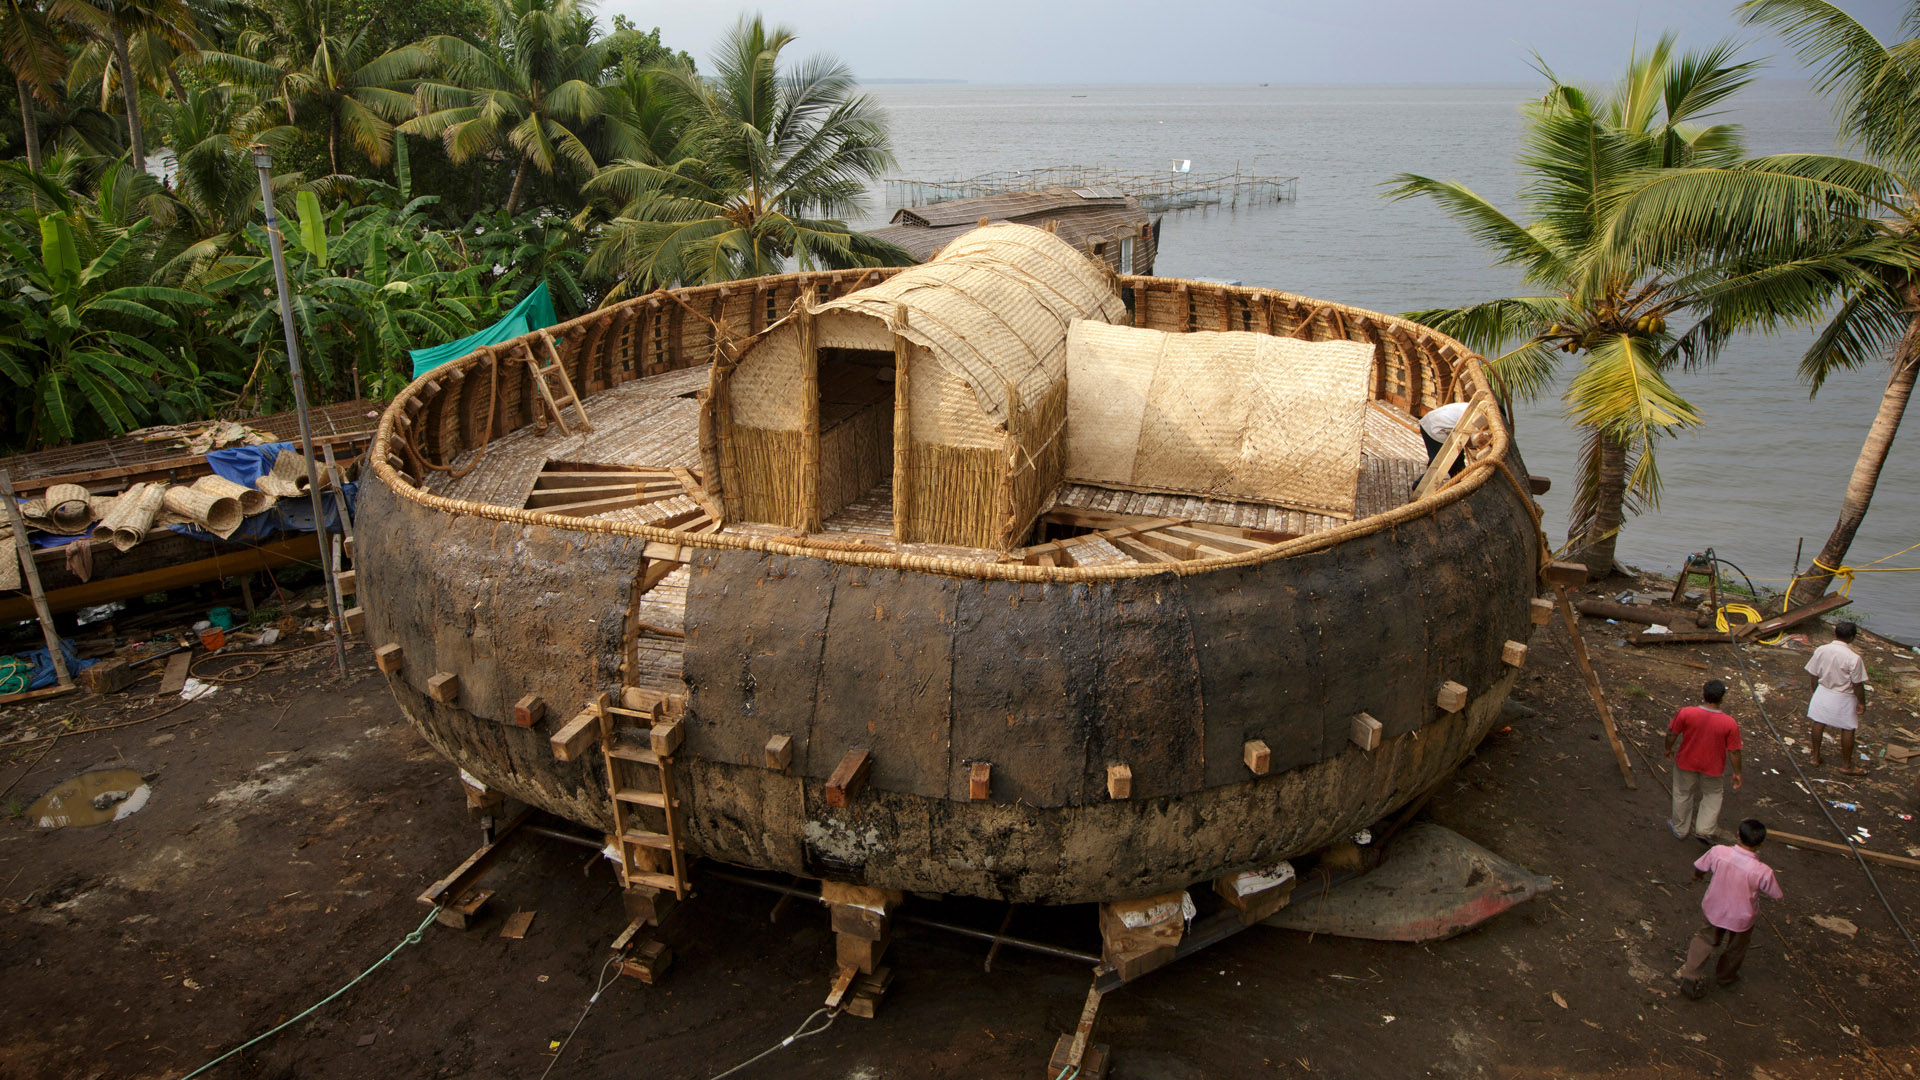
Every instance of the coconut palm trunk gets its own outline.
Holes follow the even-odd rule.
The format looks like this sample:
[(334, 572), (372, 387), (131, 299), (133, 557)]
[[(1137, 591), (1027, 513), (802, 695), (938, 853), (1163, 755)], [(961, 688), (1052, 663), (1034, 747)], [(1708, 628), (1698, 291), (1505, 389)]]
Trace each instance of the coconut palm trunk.
[(127, 120), (132, 165), (138, 170), (145, 171), (145, 152), (144, 135), (139, 114), (139, 86), (131, 62), (127, 39), (122, 27), (117, 19), (111, 22), (111, 44), (119, 71), (119, 79)]
[(1611, 574), (1615, 564), (1617, 539), (1625, 519), (1624, 505), (1627, 493), (1627, 445), (1621, 441), (1602, 432), (1596, 432), (1598, 465), (1594, 493), (1593, 514), (1582, 536), (1569, 538), (1580, 540), (1580, 549), (1573, 559), (1584, 564), (1595, 579), (1603, 578)]
[[(1795, 603), (1811, 603), (1825, 594), (1831, 583), (1834, 570), (1842, 566), (1853, 540), (1868, 511), (1874, 491), (1913, 390), (1920, 363), (1920, 315), (1913, 318), (1895, 351), (1891, 376), (1847, 485), (1839, 519), (1813, 565), (1796, 579), (1792, 589)], [(1920, 297), (1910, 288), (1906, 297), (1910, 310)]]
[(18, 84), (17, 89), (21, 111), (27, 157), (31, 169), (36, 172), (42, 171), (42, 150), (30, 94), (25, 84)]
[(523, 154), (515, 173), (513, 182), (508, 199), (505, 205), (505, 213), (510, 217), (516, 212), (522, 195), (527, 174), (529, 170), (531, 159), (530, 155)]
[(339, 157), (339, 147), (341, 136), (341, 122), (337, 103), (329, 113), (329, 124), (328, 143), (330, 167), (333, 174), (338, 176), (341, 172)]

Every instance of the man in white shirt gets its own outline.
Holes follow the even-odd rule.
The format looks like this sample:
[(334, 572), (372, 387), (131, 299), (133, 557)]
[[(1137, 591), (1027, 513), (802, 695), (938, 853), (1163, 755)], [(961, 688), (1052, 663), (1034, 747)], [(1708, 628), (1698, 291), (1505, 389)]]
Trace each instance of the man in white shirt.
[[(1447, 440), (1461, 421), (1470, 405), (1465, 402), (1454, 402), (1437, 407), (1420, 418), (1419, 422), (1430, 465), (1437, 456)], [(1456, 475), (1465, 467), (1464, 455), (1454, 461), (1448, 475)]]
[(1840, 772), (1850, 775), (1864, 775), (1868, 770), (1859, 768), (1854, 756), (1855, 733), (1866, 704), (1868, 692), (1866, 667), (1863, 657), (1851, 644), (1857, 633), (1856, 623), (1841, 620), (1835, 627), (1835, 640), (1815, 650), (1805, 668), (1810, 677), (1811, 698), (1807, 712), (1810, 721), (1809, 740), (1812, 764), (1822, 765), (1821, 751), (1826, 727), (1838, 731), (1842, 761)]

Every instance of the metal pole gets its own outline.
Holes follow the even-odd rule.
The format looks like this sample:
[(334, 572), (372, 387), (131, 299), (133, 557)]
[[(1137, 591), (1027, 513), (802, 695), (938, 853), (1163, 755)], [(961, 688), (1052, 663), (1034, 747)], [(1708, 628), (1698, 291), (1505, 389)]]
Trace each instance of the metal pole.
[[(19, 508), (9, 473), (0, 468), (0, 498), (4, 498), (12, 528), (13, 540), (27, 580), (35, 609), (47, 644), (59, 687), (70, 687), (73, 683), (65, 663), (60, 641), (42, 586), (27, 534), (27, 526)], [(73, 542), (85, 544), (92, 542), (89, 538), (84, 537)], [(15, 558), (15, 553), (0, 553), (0, 558)]]
[[(343, 619), (337, 600), (337, 586), (330, 553), (321, 497), (321, 487), (312, 441), (307, 401), (280, 231), (271, 186), (271, 152), (263, 146), (257, 145), (252, 148), (259, 179), (270, 253), (274, 268), (287, 351), (288, 366), (299, 424), (302, 452), (305, 456), (318, 551), (326, 586), (325, 595), (334, 632), (334, 648), (338, 670), (342, 678), (347, 675)], [(336, 492), (336, 499), (341, 500), (344, 520), (344, 491)]]

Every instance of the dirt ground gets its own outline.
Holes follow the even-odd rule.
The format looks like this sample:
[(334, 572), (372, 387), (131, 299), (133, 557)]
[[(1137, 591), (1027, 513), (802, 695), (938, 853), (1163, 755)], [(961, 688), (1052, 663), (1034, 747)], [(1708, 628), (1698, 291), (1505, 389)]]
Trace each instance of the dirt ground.
[[(1803, 749), (1804, 646), (1749, 648), (1767, 708), (1794, 750), (1770, 737), (1725, 645), (1628, 649), (1622, 627), (1587, 618), (1583, 630), (1635, 754), (1636, 790), (1625, 790), (1558, 625), (1536, 632), (1518, 700), (1539, 712), (1493, 735), (1433, 800), (1425, 815), (1558, 882), (1555, 890), (1453, 940), (1421, 946), (1335, 939), (1258, 926), (1107, 997), (1097, 1038), (1114, 1049), (1114, 1077), (1179, 1079), (1224, 1076), (1905, 1078), (1918, 1066), (1915, 959), (1859, 869), (1846, 857), (1767, 844), (1787, 899), (1764, 907), (1741, 984), (1697, 1002), (1679, 996), (1672, 978), (1700, 912), (1688, 865), (1702, 847), (1670, 837), (1658, 764), (1663, 723), (1710, 675), (1726, 679), (1747, 743), (1746, 788), (1729, 796), (1725, 823), (1753, 814), (1784, 831), (1832, 837), (1784, 758)], [(0, 740), (18, 740), (74, 726), (127, 725), (0, 747), (9, 818), (0, 831), (0, 1077), (178, 1077), (329, 995), (403, 940), (427, 912), (414, 898), (479, 843), (451, 769), (408, 728), (362, 644), (341, 683), (324, 648), (274, 655), (261, 673), (166, 713), (150, 681), (108, 699), (68, 697), (0, 709)], [(772, 895), (704, 877), (664, 932), (676, 959), (658, 986), (621, 978), (606, 989), (558, 1060), (549, 1049), (577, 1024), (624, 919), (609, 864), (579, 846), (525, 837), (491, 873), (492, 912), (467, 932), (438, 927), (307, 1020), (208, 1071), (208, 1077), (523, 1077), (705, 1079), (779, 1042), (822, 1002), (834, 952), (824, 912), (797, 901), (778, 915)], [(1054, 1038), (1076, 1022), (1089, 980), (1082, 964), (1007, 949), (984, 971), (985, 944), (909, 925), (895, 933), (893, 988), (874, 1020), (847, 1017), (738, 1074), (749, 1078), (1042, 1077)], [(1882, 852), (1919, 855), (1913, 767), (1881, 758), (1895, 723), (1920, 734), (1920, 654), (1875, 639), (1866, 644), (1880, 696), (1861, 742), (1874, 771), (1859, 781), (1809, 767), (1821, 794), (1862, 808), (1834, 812)], [(94, 828), (38, 829), (21, 810), (58, 781), (95, 766), (124, 764), (152, 777), (151, 800), (135, 815)], [(1097, 949), (1091, 908), (1019, 911), (1011, 933)], [(1877, 866), (1878, 881), (1903, 921), (1920, 928), (1920, 871)], [(994, 926), (997, 908), (941, 904), (940, 916)], [(505, 914), (538, 912), (523, 941), (499, 936)]]

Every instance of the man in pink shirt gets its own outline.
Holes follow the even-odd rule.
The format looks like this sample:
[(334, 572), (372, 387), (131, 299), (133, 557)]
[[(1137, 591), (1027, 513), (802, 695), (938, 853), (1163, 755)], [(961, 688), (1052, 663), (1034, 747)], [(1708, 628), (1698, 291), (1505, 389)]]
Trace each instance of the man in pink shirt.
[(1691, 835), (1709, 844), (1713, 843), (1725, 791), (1725, 773), (1731, 772), (1732, 788), (1737, 791), (1742, 785), (1741, 738), (1735, 719), (1718, 708), (1728, 688), (1718, 679), (1706, 681), (1702, 693), (1704, 705), (1681, 708), (1670, 723), (1665, 742), (1665, 754), (1673, 760), (1672, 800), (1669, 829), (1678, 840)]
[(1757, 858), (1757, 850), (1766, 839), (1767, 827), (1756, 819), (1746, 819), (1739, 824), (1739, 845), (1714, 846), (1695, 862), (1694, 882), (1711, 874), (1711, 880), (1701, 904), (1706, 923), (1690, 941), (1687, 963), (1680, 976), (1681, 990), (1692, 1000), (1704, 996), (1705, 967), (1717, 947), (1722, 947), (1714, 971), (1716, 985), (1726, 987), (1737, 981), (1756, 916), (1754, 901), (1759, 894), (1778, 900), (1784, 896), (1771, 868)]

